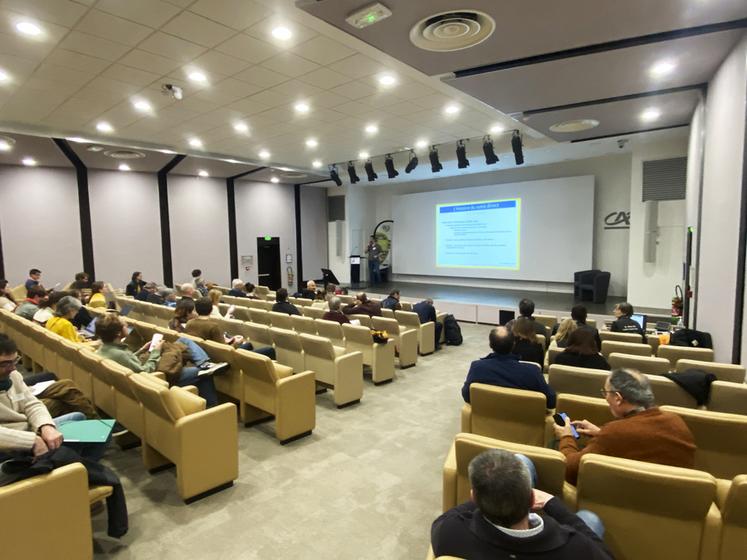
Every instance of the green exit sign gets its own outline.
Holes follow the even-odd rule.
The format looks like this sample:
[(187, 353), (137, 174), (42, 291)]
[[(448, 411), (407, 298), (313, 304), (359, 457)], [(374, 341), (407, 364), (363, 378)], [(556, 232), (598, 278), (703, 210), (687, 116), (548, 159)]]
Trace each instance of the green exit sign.
[(264, 240), (269, 241), (273, 238), (272, 237), (268, 235), (266, 235), (265, 237), (264, 235)]

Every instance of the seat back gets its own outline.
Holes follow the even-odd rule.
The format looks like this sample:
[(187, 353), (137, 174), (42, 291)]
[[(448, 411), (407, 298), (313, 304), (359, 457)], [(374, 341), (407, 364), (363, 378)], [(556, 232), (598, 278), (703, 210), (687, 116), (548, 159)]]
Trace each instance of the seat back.
[(345, 348), (349, 351), (360, 351), (363, 355), (363, 361), (365, 365), (373, 365), (373, 350), (374, 344), (371, 333), (369, 328), (362, 326), (358, 326), (347, 324), (341, 326), (345, 337)]
[(715, 375), (719, 381), (738, 383), (745, 383), (745, 367), (741, 365), (737, 365), (731, 364), (681, 358), (677, 360), (675, 369), (676, 373), (680, 373), (690, 369), (698, 369), (706, 371)]
[(604, 388), (604, 383), (609, 375), (609, 371), (568, 366), (557, 364), (552, 364), (549, 368), (549, 384), (555, 390), (557, 394), (561, 393), (591, 397), (600, 397), (600, 389)]
[(647, 375), (655, 398), (657, 405), (669, 405), (687, 408), (697, 408), (697, 402), (693, 396), (675, 382), (665, 377), (658, 375)]
[(388, 318), (394, 319), (395, 317), (395, 313), (393, 309), (386, 308), (382, 308), (381, 310), (382, 314), (383, 317)]
[(613, 341), (635, 343), (642, 343), (643, 339), (641, 335), (637, 333), (633, 333), (615, 332), (607, 330), (600, 330), (599, 333), (600, 339), (603, 341)]
[(244, 330), (249, 334), (248, 338), (253, 344), (258, 343), (272, 346), (273, 340), (268, 326), (263, 324), (249, 322), (245, 324)]
[(254, 352), (238, 349), (236, 353), (236, 362), (244, 376), (244, 394), (241, 398), (251, 405), (270, 414), (275, 414), (275, 399), (277, 392), (276, 384), (277, 378), (272, 360), (268, 357)]
[(599, 515), (605, 527), (604, 542), (618, 560), (635, 560), (647, 558), (676, 558), (680, 560), (697, 560), (706, 556), (701, 554), (702, 542), (709, 540), (703, 537), (712, 528), (707, 528), (706, 519), (716, 496), (716, 480), (707, 473), (686, 469), (587, 453), (582, 458), (580, 464), (577, 500), (579, 509), (588, 509)]
[(262, 309), (250, 309), (249, 312), (252, 322), (257, 323), (263, 324), (269, 326), (271, 325), (271, 317), (269, 316), (269, 312)]
[(578, 420), (585, 419), (600, 427), (610, 421), (615, 419), (609, 408), (607, 401), (603, 398), (568, 394), (558, 394), (556, 408), (557, 412), (564, 412), (569, 416), (571, 420)]
[(270, 331), (276, 351), (277, 359), (279, 362), (293, 368), (294, 372), (300, 372), (305, 370), (304, 361), (304, 351), (299, 334), (291, 330), (281, 329), (271, 326)]
[(557, 324), (558, 320), (558, 316), (546, 315), (533, 315), (535, 321), (543, 325), (548, 328), (552, 331), (553, 327)]
[(263, 300), (267, 299), (268, 293), (269, 295), (270, 290), (267, 286), (256, 285), (255, 288), (254, 293), (259, 299)]
[(658, 375), (662, 375), (669, 372), (671, 368), (670, 361), (663, 358), (648, 356), (640, 356), (613, 352), (607, 358), (612, 369), (625, 368), (631, 368), (646, 374)]
[(676, 370), (677, 360), (686, 359), (707, 362), (713, 362), (714, 357), (714, 353), (712, 349), (700, 348), (694, 348), (681, 346), (661, 345), (657, 351), (657, 357), (666, 358), (671, 362), (672, 368)]
[(352, 321), (358, 321), (360, 324), (360, 326), (371, 327), (372, 323), (372, 319), (371, 316), (364, 314), (351, 314), (347, 317)]
[(395, 317), (398, 322), (402, 325), (412, 328), (419, 329), (421, 324), (418, 314), (411, 311), (397, 310), (395, 313)]
[(547, 442), (545, 434), (546, 414), (546, 396), (538, 392), (507, 388), (473, 382), (470, 386), (470, 400), (472, 411), (471, 427), (473, 433), (507, 441), (530, 445), (545, 446)]
[(722, 529), (721, 544), (719, 560), (728, 560), (734, 558), (739, 558), (744, 555), (747, 538), (747, 475), (741, 475), (734, 478), (731, 484), (723, 506), (721, 510), (723, 527)]
[(695, 438), (696, 449), (695, 456), (695, 468), (711, 473), (714, 477), (731, 479), (737, 475), (747, 473), (747, 416), (701, 410), (693, 410), (681, 407), (669, 406), (661, 406), (662, 410), (673, 412), (680, 416), (685, 422)]
[(305, 316), (314, 319), (320, 319), (325, 315), (326, 310), (322, 308), (311, 306), (308, 306), (300, 308), (300, 312)]
[(302, 332), (315, 335), (317, 334), (317, 330), (315, 322), (313, 318), (305, 316), (297, 316), (293, 315), (295, 316), (291, 316), (291, 320), (292, 326), (295, 331), (300, 333)]
[(329, 339), (317, 336), (306, 334), (300, 334), (299, 338), (304, 352), (307, 356), (307, 358), (313, 358), (326, 361), (327, 362), (334, 362), (336, 355), (333, 344)]
[(247, 307), (236, 305), (233, 312), (233, 317), (238, 320), (247, 322), (251, 321), (251, 315), (249, 307)]
[(319, 336), (331, 340), (334, 345), (341, 346), (345, 346), (344, 333), (341, 324), (335, 321), (330, 321), (319, 319), (315, 319), (316, 333)]
[(214, 378), (215, 387), (220, 392), (230, 396), (235, 399), (240, 399), (242, 392), (242, 385), (241, 370), (236, 364), (236, 351), (232, 346), (224, 343), (219, 343), (208, 340), (199, 342), (200, 347), (206, 352), (212, 362), (224, 362), (229, 364), (230, 368)]
[(371, 317), (373, 330), (383, 330), (387, 332), (389, 336), (395, 338), (399, 337), (400, 331), (400, 325), (396, 319), (385, 317)]
[(131, 375), (129, 379), (132, 385), (133, 391), (137, 398), (148, 411), (165, 421), (172, 424), (185, 415), (183, 411), (175, 399), (171, 398), (170, 390), (164, 386), (157, 384), (143, 375)]
[(270, 321), (271, 326), (283, 329), (289, 330), (293, 330), (293, 323), (290, 315), (284, 313), (274, 312), (270, 311), (268, 314)]
[(711, 390), (708, 405), (708, 410), (716, 412), (721, 412), (735, 414), (747, 415), (747, 385), (743, 383), (732, 383), (724, 381), (716, 381), (711, 384)]
[(652, 350), (651, 346), (647, 344), (623, 342), (606, 340), (602, 342), (601, 353), (607, 359), (611, 353), (619, 353), (651, 357), (652, 353)]
[(554, 347), (548, 349), (547, 353), (548, 359), (548, 364), (550, 365), (554, 364), (556, 357), (564, 351), (564, 348)]
[(405, 311), (412, 311), (413, 307), (413, 303), (404, 301), (401, 301), (402, 310)]

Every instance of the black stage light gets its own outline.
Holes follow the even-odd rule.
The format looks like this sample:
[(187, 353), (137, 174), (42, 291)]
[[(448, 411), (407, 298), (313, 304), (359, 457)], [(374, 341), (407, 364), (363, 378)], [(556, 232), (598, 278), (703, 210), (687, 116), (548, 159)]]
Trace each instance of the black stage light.
[(373, 168), (372, 162), (369, 158), (364, 165), (364, 168), (366, 172), (368, 181), (371, 182), (375, 181), (378, 177)]
[(339, 176), (336, 165), (330, 165), (329, 168), (330, 178), (334, 181), (337, 186), (341, 186), (342, 182)]
[(469, 166), (469, 161), (466, 156), (466, 147), (463, 140), (459, 140), (457, 143), (456, 153), (458, 162), (458, 168), (463, 169)]
[(349, 160), (347, 169), (351, 185), (352, 184), (354, 184), (360, 181), (360, 180), (356, 172), (355, 166), (354, 165), (352, 161), (350, 161)]
[(511, 143), (515, 158), (516, 165), (521, 165), (524, 163), (524, 159), (522, 145), (522, 140), (520, 132), (518, 130), (514, 130), (512, 136)]
[(410, 150), (410, 158), (407, 165), (404, 171), (408, 174), (412, 172), (417, 166), (419, 162), (416, 154), (414, 150)]
[(483, 142), (483, 150), (485, 157), (486, 164), (489, 165), (497, 163), (499, 160), (498, 156), (495, 154), (493, 142), (489, 135), (484, 137)]
[(442, 171), (443, 167), (439, 160), (438, 151), (435, 145), (431, 147), (429, 157), (431, 164), (432, 172), (436, 173)]
[(391, 179), (396, 178), (400, 173), (395, 169), (393, 159), (391, 154), (387, 154), (385, 158), (385, 167), (389, 178)]

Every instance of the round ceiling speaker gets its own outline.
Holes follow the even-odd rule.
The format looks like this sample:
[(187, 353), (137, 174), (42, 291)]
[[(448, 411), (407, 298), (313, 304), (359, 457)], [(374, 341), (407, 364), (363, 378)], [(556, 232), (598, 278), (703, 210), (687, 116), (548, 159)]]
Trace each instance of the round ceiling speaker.
[(554, 124), (549, 127), (551, 131), (559, 133), (573, 133), (588, 130), (599, 126), (599, 121), (594, 119), (575, 119)]
[(492, 17), (482, 12), (473, 10), (464, 10), (456, 12), (444, 12), (430, 16), (419, 21), (410, 31), (410, 39), (413, 44), (420, 49), (437, 52), (448, 52), (466, 49), (474, 46), (484, 41), (495, 32), (495, 22)]
[(141, 152), (133, 150), (120, 149), (105, 151), (104, 154), (109, 157), (120, 160), (128, 160), (144, 158), (145, 154)]

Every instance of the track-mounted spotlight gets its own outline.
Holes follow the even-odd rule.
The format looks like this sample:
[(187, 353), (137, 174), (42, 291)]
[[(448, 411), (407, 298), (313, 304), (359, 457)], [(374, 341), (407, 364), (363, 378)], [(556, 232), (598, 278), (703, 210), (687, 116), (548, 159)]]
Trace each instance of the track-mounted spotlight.
[(466, 156), (466, 147), (463, 140), (459, 140), (457, 143), (456, 153), (458, 162), (458, 168), (463, 169), (469, 166), (469, 161)]
[(385, 158), (385, 167), (387, 172), (388, 178), (392, 179), (397, 177), (400, 173), (395, 169), (393, 159), (391, 154), (387, 154)]
[(483, 150), (485, 157), (485, 161), (487, 165), (496, 164), (499, 160), (498, 156), (495, 153), (492, 138), (488, 135), (483, 138)]
[(340, 178), (338, 173), (337, 166), (333, 164), (329, 166), (329, 170), (330, 178), (334, 181), (337, 186), (341, 186), (342, 182)]
[(410, 157), (407, 165), (405, 171), (407, 174), (411, 173), (417, 166), (419, 162), (416, 154), (414, 150), (410, 150)]
[(365, 162), (364, 167), (367, 177), (368, 182), (374, 182), (378, 177), (373, 168), (372, 161), (369, 159)]
[(523, 148), (521, 135), (518, 130), (514, 130), (512, 136), (511, 143), (515, 158), (516, 165), (521, 165), (524, 163)]
[(351, 185), (352, 184), (354, 184), (360, 181), (360, 180), (356, 172), (355, 166), (354, 165), (352, 161), (349, 161), (348, 164), (347, 169)]
[(439, 160), (438, 150), (436, 146), (432, 145), (429, 153), (429, 157), (431, 164), (432, 172), (436, 173), (442, 171), (443, 167)]

